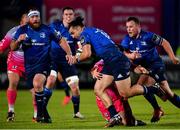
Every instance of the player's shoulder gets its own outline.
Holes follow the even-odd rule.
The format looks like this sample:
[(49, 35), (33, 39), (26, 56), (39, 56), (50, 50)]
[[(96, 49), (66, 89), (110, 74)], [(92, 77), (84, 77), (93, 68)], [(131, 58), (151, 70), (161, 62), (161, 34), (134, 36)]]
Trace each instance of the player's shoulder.
[(146, 38), (144, 39), (151, 38), (155, 33), (149, 31), (141, 30), (141, 33), (140, 34), (143, 39)]
[(130, 41), (132, 38), (127, 34), (123, 37), (122, 41)]
[(145, 36), (147, 35), (151, 35), (155, 33), (149, 31), (143, 30), (141, 30), (141, 34)]
[(62, 21), (58, 20), (57, 20), (53, 21), (53, 22), (49, 24), (49, 26), (55, 28), (59, 27), (63, 27), (63, 25)]

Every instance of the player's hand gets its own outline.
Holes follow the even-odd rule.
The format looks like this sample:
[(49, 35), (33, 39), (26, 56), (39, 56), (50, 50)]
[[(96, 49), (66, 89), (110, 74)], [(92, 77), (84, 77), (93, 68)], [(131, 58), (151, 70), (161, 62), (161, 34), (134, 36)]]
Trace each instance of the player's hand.
[(149, 71), (140, 65), (138, 66), (134, 69), (134, 71), (135, 73), (140, 74), (149, 74)]
[(173, 64), (179, 64), (180, 62), (179, 58), (175, 57), (174, 57), (170, 60), (172, 60)]
[(66, 59), (70, 65), (75, 64), (76, 60), (75, 61), (75, 57), (70, 54), (67, 54), (66, 57)]
[(102, 73), (98, 72), (97, 68), (93, 69), (91, 72), (91, 76), (92, 74), (93, 79), (98, 79), (99, 81), (102, 77), (103, 76)]
[(141, 54), (138, 52), (136, 51), (131, 53), (129, 58), (132, 60), (134, 60), (140, 58), (141, 58)]
[(21, 34), (17, 40), (19, 42), (26, 40), (27, 36), (27, 34)]
[(136, 51), (137, 52), (133, 52), (132, 54), (132, 58), (133, 60), (137, 59), (141, 57), (141, 54), (140, 53)]

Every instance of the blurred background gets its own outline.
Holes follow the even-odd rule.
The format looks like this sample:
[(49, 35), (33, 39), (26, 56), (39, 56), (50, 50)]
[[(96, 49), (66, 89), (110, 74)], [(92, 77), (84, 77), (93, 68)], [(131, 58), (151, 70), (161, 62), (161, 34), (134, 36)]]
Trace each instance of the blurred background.
[[(66, 6), (70, 6), (74, 8), (77, 14), (82, 15), (85, 19), (85, 24), (88, 26), (94, 26), (102, 29), (106, 31), (112, 38), (116, 43), (119, 43), (126, 33), (125, 22), (126, 18), (130, 16), (137, 16), (141, 21), (142, 28), (156, 33), (160, 35), (166, 39), (170, 42), (174, 52), (176, 55), (180, 56), (180, 0), (106, 0), (108, 1), (102, 0), (6, 0), (1, 3), (0, 8), (0, 39), (2, 39), (8, 31), (13, 27), (18, 25), (20, 17), (23, 13), (34, 7), (40, 10), (41, 14), (42, 22), (48, 24), (56, 19), (61, 19), (61, 9)], [(166, 64), (167, 68), (167, 77), (169, 82), (172, 87), (180, 87), (180, 65), (173, 65), (162, 48), (158, 48), (158, 50)], [(89, 71), (93, 63), (93, 60), (89, 60), (91, 61), (81, 63), (77, 66), (79, 71), (80, 83), (80, 88), (87, 88), (92, 87), (94, 81), (91, 77)], [(5, 54), (0, 55), (0, 89), (8, 87), (8, 81), (6, 73), (6, 65), (7, 53), (3, 53)], [(25, 85), (24, 79), (20, 83), (20, 88), (23, 88)]]

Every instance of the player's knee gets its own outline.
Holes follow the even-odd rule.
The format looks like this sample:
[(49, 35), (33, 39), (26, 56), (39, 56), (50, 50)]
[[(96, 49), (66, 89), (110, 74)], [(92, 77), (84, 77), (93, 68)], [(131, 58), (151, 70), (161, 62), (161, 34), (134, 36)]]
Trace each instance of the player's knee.
[(131, 93), (130, 89), (129, 91), (120, 91), (120, 95), (124, 98), (126, 98), (130, 97)]
[(77, 84), (79, 84), (79, 80), (78, 76), (71, 76), (67, 78), (66, 79), (67, 84), (72, 88), (70, 89), (79, 89), (79, 85)]
[(9, 88), (14, 89), (16, 89), (18, 84), (18, 81), (12, 81), (14, 82), (9, 82)]
[(47, 80), (46, 86), (51, 87), (52, 88), (55, 84), (57, 77), (53, 76), (55, 75), (50, 75)]
[(95, 87), (94, 89), (94, 93), (97, 97), (98, 96), (102, 95), (103, 91), (103, 90), (98, 87)]
[(35, 91), (39, 91), (39, 90), (43, 89), (44, 82), (36, 80), (34, 80), (33, 83), (33, 85), (35, 89)]

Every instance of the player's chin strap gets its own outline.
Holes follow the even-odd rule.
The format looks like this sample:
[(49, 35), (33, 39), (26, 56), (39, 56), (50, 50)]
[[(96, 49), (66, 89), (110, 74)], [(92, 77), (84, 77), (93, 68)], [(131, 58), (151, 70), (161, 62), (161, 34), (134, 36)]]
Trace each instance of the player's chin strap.
[(37, 16), (40, 17), (40, 12), (37, 10), (32, 10), (34, 11), (30, 11), (28, 14), (28, 16), (29, 18), (33, 16)]

